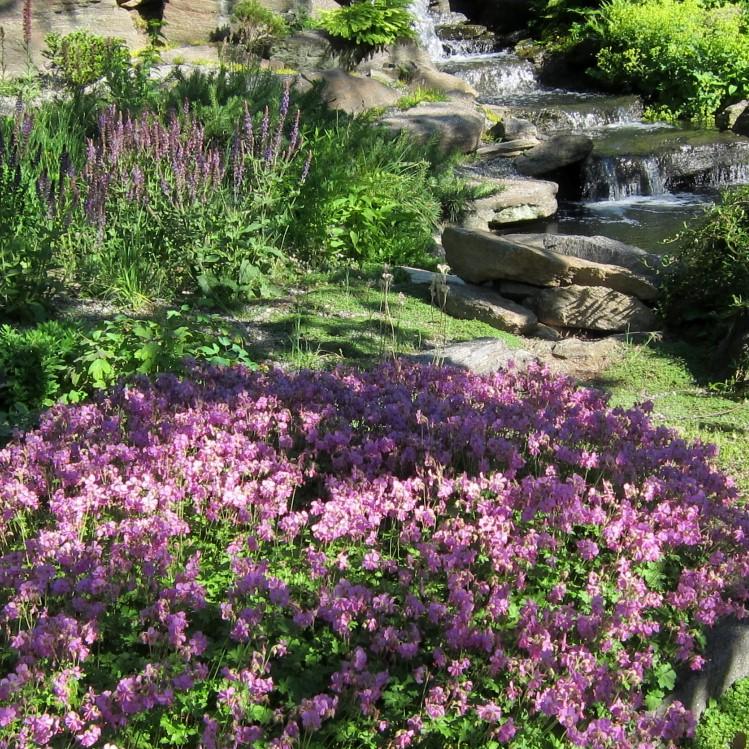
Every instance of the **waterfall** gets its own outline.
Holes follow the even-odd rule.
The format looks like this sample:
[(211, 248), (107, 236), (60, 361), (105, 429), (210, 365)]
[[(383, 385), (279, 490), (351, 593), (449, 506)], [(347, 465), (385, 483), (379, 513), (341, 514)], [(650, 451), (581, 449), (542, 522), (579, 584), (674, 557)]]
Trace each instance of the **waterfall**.
[(231, 13), (230, 0), (218, 0), (218, 27), (222, 28), (229, 25)]
[(434, 61), (440, 60), (444, 58), (444, 51), (442, 43), (437, 35), (434, 21), (429, 11), (429, 0), (413, 0), (410, 7), (410, 11), (414, 19), (414, 26), (421, 44)]
[(588, 160), (583, 166), (583, 183), (582, 198), (588, 201), (612, 200), (616, 201), (642, 195), (661, 195), (669, 192), (663, 165), (655, 156), (641, 157), (610, 157)]

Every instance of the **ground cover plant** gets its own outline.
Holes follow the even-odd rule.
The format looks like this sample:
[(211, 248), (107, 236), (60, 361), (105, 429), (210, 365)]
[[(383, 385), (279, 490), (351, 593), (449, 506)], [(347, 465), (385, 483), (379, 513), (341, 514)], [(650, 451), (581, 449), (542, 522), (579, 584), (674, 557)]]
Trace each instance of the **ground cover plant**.
[(344, 369), (329, 373), (200, 369), (184, 381), (170, 375), (115, 390), (92, 404), (51, 409), (38, 429), (0, 451), (2, 658), (0, 733), (2, 746), (78, 745), (255, 747), (558, 746), (649, 746), (676, 741), (691, 730), (690, 716), (675, 704), (661, 716), (647, 712), (673, 683), (673, 664), (700, 666), (700, 630), (726, 613), (745, 614), (749, 520), (730, 481), (713, 467), (711, 447), (687, 444), (667, 429), (651, 427), (645, 409), (607, 410), (603, 396), (537, 369), (479, 377), (459, 371), (395, 363), (366, 372)]

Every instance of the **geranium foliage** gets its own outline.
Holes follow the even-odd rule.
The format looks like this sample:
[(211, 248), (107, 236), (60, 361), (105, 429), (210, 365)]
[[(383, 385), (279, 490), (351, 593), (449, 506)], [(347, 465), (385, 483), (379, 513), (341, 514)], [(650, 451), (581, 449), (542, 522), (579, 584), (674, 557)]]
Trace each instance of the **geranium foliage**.
[(486, 376), (394, 362), (367, 372), (341, 370), (331, 373), (197, 369), (185, 381), (169, 375), (120, 387), (94, 404), (51, 409), (38, 428), (0, 451), (0, 746), (237, 747), (388, 747), (526, 746), (645, 747), (673, 743), (691, 730), (692, 718), (678, 703), (659, 713), (649, 711), (673, 683), (673, 666), (700, 667), (700, 631), (725, 614), (745, 615), (749, 569), (749, 519), (730, 480), (713, 468), (711, 447), (689, 444), (649, 421), (647, 409), (611, 410), (603, 395), (537, 369)]

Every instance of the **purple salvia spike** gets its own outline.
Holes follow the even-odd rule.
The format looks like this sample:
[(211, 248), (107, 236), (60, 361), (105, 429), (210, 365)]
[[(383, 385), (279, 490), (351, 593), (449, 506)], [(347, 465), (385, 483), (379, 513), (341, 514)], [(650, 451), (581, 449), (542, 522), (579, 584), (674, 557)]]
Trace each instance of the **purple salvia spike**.
[(312, 159), (312, 153), (311, 149), (308, 153), (303, 169), (300, 180), (301, 184), (304, 184), (308, 176), (311, 167)]

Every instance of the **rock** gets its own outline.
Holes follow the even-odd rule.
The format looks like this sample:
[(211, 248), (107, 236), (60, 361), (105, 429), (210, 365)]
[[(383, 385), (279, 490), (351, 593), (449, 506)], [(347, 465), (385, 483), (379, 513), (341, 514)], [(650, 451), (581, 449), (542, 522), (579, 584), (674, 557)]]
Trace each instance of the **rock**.
[(417, 140), (424, 144), (434, 138), (443, 152), (459, 151), (465, 153), (474, 152), (479, 145), (484, 126), (484, 118), (473, 109), (458, 105), (454, 102), (446, 102), (421, 105), (406, 111), (384, 117), (379, 121), (394, 133), (406, 130)]
[(535, 327), (528, 333), (534, 337), (541, 340), (554, 342), (562, 339), (561, 333), (555, 329), (542, 323), (537, 323)]
[(164, 26), (164, 38), (170, 42), (180, 44), (188, 44), (203, 43), (210, 40), (216, 35), (221, 19), (221, 3), (217, 0), (167, 0), (164, 6), (163, 16)]
[(499, 181), (502, 191), (496, 196), (497, 200), (494, 207), (494, 215), (489, 224), (491, 228), (549, 217), (555, 214), (558, 207), (556, 196), (558, 189), (558, 185), (550, 181), (505, 179)]
[[(406, 266), (397, 266), (395, 270), (400, 270), (408, 275), (410, 283), (422, 285), (432, 285), (436, 275), (435, 272), (415, 268)], [(445, 279), (448, 285), (466, 285), (464, 280), (455, 275), (447, 274)]]
[(492, 338), (481, 338), (427, 351), (412, 357), (415, 361), (426, 364), (432, 363), (457, 367), (471, 371), (477, 374), (491, 374), (506, 368), (512, 363), (522, 366), (534, 361), (534, 356), (529, 351), (522, 349), (514, 349), (505, 340)]
[(537, 295), (541, 291), (543, 287), (539, 287), (524, 283), (511, 281), (503, 281), (496, 284), (495, 285), (501, 295), (513, 300), (519, 301), (526, 300), (531, 300), (524, 306), (532, 306)]
[(411, 62), (405, 70), (411, 90), (422, 88), (435, 90), (448, 95), (468, 96), (474, 98), (478, 97), (478, 92), (467, 82), (456, 76), (440, 71), (432, 66), (418, 62)]
[(164, 50), (161, 56), (161, 60), (164, 64), (171, 65), (183, 65), (194, 66), (209, 65), (220, 66), (219, 50), (216, 45), (192, 45), (190, 46), (176, 47)]
[(455, 273), (468, 282), (479, 284), (489, 280), (518, 281), (537, 286), (549, 286), (570, 285), (605, 287), (646, 300), (653, 300), (657, 295), (657, 289), (647, 280), (622, 267), (598, 263), (511, 241), (491, 233), (448, 226), (443, 232), (442, 241), (445, 250), (447, 262)]
[(450, 288), (441, 306), (448, 315), (460, 319), (477, 320), (503, 331), (522, 334), (532, 329), (537, 321), (536, 315), (528, 309), (501, 296), (493, 290), (466, 285), (457, 285)]
[(517, 139), (505, 142), (488, 144), (480, 147), (477, 151), (478, 155), (484, 157), (497, 157), (512, 158), (520, 155), (526, 151), (535, 147), (541, 142), (537, 139), (533, 138), (527, 138), (523, 139)]
[[(30, 52), (33, 64), (43, 65), (44, 37), (50, 33), (66, 34), (79, 29), (83, 29), (106, 36), (123, 38), (131, 49), (145, 46), (145, 35), (137, 31), (134, 21), (137, 17), (137, 13), (119, 5), (115, 0), (46, 0), (32, 3), (32, 18)], [(0, 0), (0, 25), (4, 30), (4, 63), (7, 75), (20, 75), (26, 71), (28, 63), (23, 40), (22, 0)]]
[(489, 135), (498, 140), (506, 140), (510, 141), (518, 139), (531, 140), (538, 141), (538, 131), (536, 126), (528, 120), (510, 116), (506, 116), (489, 130)]
[(566, 134), (555, 136), (520, 156), (514, 161), (517, 171), (521, 174), (532, 177), (541, 176), (584, 160), (593, 151), (593, 140), (585, 135), (572, 135)]
[(343, 111), (349, 114), (359, 114), (375, 108), (394, 106), (400, 97), (398, 92), (371, 78), (355, 76), (338, 69), (321, 72), (320, 78), (323, 82), (322, 95), (325, 102), (333, 109)]
[(585, 341), (575, 338), (565, 338), (554, 345), (551, 349), (551, 353), (555, 358), (570, 361), (589, 361), (592, 359), (607, 359), (613, 354), (620, 345), (618, 342), (609, 338), (595, 341)]
[(653, 279), (662, 262), (660, 257), (628, 244), (603, 236), (562, 235), (538, 233), (515, 233), (504, 235), (505, 239), (527, 245), (594, 262), (624, 267), (636, 274)]
[(658, 327), (658, 320), (654, 313), (639, 300), (631, 296), (600, 286), (594, 287), (574, 285), (562, 287), (543, 289), (536, 297), (535, 311), (540, 321), (548, 325), (605, 332), (618, 332), (627, 330), (642, 331), (652, 330)]
[(745, 99), (728, 106), (716, 115), (715, 119), (716, 127), (721, 130), (733, 130), (736, 123), (744, 112), (749, 108), (749, 100)]
[(291, 35), (272, 44), (270, 55), (271, 62), (277, 62), (285, 67), (301, 71), (312, 71), (325, 70), (342, 67), (346, 64), (338, 50), (334, 46), (330, 38), (325, 32), (317, 30), (305, 30)]
[(459, 41), (476, 39), (487, 35), (487, 27), (479, 24), (463, 23), (448, 23), (446, 24), (440, 24), (436, 26), (436, 32), (439, 38), (444, 41)]
[(729, 618), (708, 631), (705, 653), (707, 663), (701, 671), (685, 671), (678, 680), (675, 692), (671, 698), (680, 701), (699, 719), (710, 699), (717, 699), (728, 690), (730, 686), (740, 679), (749, 677), (749, 622), (740, 622)]

